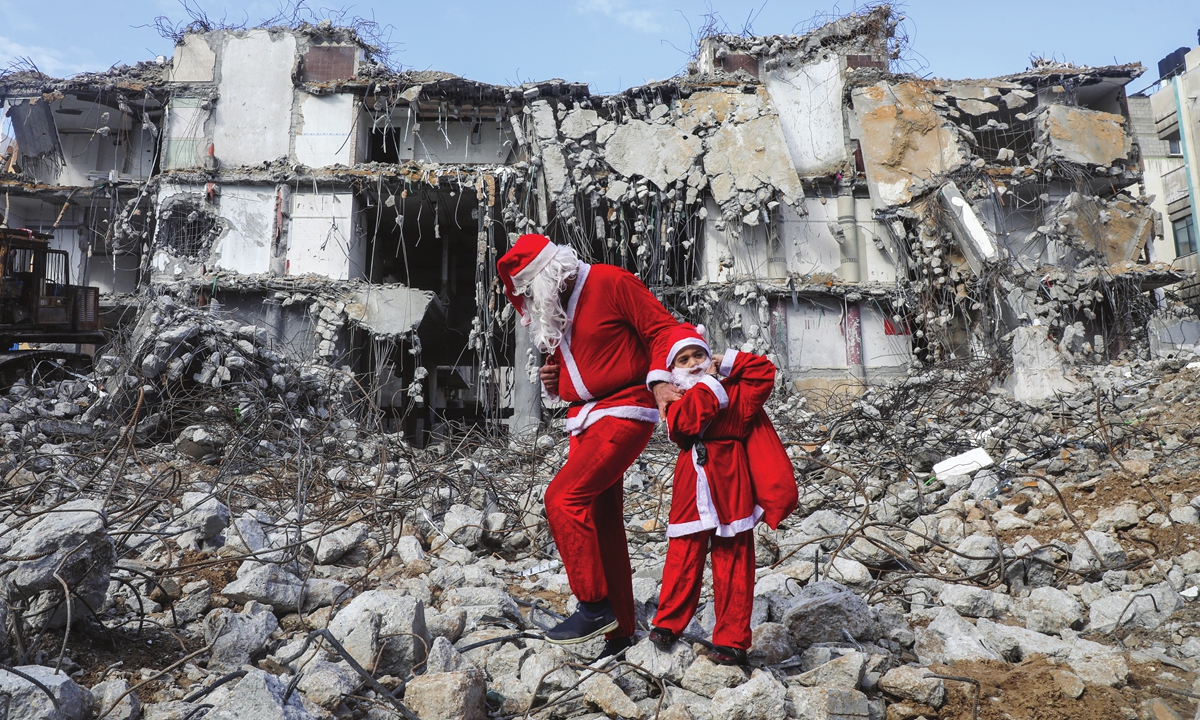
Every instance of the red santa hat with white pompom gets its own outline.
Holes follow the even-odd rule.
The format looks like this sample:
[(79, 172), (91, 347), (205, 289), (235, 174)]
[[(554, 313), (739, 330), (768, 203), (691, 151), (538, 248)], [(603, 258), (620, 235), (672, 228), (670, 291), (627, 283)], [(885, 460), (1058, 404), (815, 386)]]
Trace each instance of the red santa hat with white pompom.
[(525, 296), (519, 292), (532, 281), (535, 276), (547, 267), (559, 248), (547, 236), (536, 234), (527, 234), (519, 237), (510, 250), (497, 261), (497, 272), (504, 285), (504, 293), (521, 317), (523, 324), (528, 325), (529, 319), (525, 312)]
[(704, 338), (705, 327), (701, 325), (695, 326), (686, 323), (682, 323), (669, 332), (667, 343), (669, 350), (663, 360), (664, 364), (660, 368), (669, 372), (672, 368), (676, 355), (685, 348), (695, 346), (702, 347), (711, 358), (711, 350)]

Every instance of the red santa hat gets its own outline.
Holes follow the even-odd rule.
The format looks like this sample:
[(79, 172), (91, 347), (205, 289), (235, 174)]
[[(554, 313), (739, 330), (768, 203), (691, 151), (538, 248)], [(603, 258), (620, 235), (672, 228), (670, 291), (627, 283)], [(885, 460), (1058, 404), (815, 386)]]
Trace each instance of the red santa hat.
[(523, 288), (529, 284), (535, 276), (547, 267), (559, 248), (545, 236), (538, 234), (527, 234), (521, 236), (508, 252), (497, 261), (498, 274), (504, 285), (504, 293), (520, 315), (525, 316), (524, 308), (525, 298), (517, 289)]
[(685, 348), (693, 346), (702, 347), (711, 358), (711, 350), (704, 338), (705, 327), (703, 325), (695, 326), (685, 323), (681, 323), (668, 334), (667, 344), (670, 349), (664, 359), (665, 363), (663, 367), (669, 372), (673, 367), (673, 363), (676, 355)]

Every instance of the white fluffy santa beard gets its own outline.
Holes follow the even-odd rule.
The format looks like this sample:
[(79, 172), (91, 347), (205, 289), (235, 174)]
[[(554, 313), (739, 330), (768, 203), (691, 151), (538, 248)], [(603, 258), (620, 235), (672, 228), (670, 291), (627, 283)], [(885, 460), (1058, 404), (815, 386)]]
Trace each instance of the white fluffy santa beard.
[(578, 258), (574, 250), (569, 247), (560, 247), (551, 261), (530, 283), (526, 291), (529, 299), (525, 306), (532, 340), (538, 349), (545, 353), (553, 353), (560, 344), (569, 320), (560, 299), (563, 290), (568, 282), (578, 274)]
[(681, 390), (685, 391), (697, 385), (711, 367), (712, 362), (711, 358), (692, 368), (672, 368), (671, 372), (673, 384)]

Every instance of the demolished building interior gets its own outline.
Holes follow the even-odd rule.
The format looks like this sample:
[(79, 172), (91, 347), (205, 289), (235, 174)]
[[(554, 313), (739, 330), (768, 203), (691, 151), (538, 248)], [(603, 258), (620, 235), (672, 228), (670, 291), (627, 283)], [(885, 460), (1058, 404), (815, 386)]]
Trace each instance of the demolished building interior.
[[(881, 687), (892, 703), (936, 710), (956, 688), (931, 674), (902, 687), (903, 655), (953, 665), (951, 649), (931, 649), (942, 630), (978, 637), (935, 610), (968, 611), (937, 594), (1078, 585), (1097, 567), (1124, 602), (1169, 574), (1149, 551), (1113, 551), (1086, 532), (1092, 565), (1040, 537), (993, 551), (996, 521), (1032, 534), (1029, 511), (1066, 521), (1048, 491), (1018, 513), (996, 509), (989, 533), (903, 526), (890, 497), (929, 511), (956, 502), (964, 517), (1062, 474), (1069, 449), (1098, 467), (1111, 456), (1120, 477), (1151, 483), (1113, 452), (1112, 396), (1121, 412), (1120, 364), (1175, 362), (1192, 350), (1147, 331), (1194, 314), (1174, 289), (1190, 275), (1152, 254), (1163, 223), (1144, 191), (1125, 87), (1144, 72), (1140, 63), (1093, 68), (1040, 60), (1024, 71), (985, 80), (934, 80), (894, 71), (902, 51), (896, 11), (883, 5), (822, 24), (801, 35), (703, 37), (683, 75), (605, 96), (562, 79), (500, 87), (434, 71), (394, 70), (354, 31), (327, 23), (181, 31), (172, 57), (59, 80), (17, 64), (0, 74), (0, 96), (11, 138), (0, 137), (1, 227), (46, 234), (72, 258), (69, 277), (98, 288), (110, 344), (98, 347), (90, 374), (62, 370), (52, 386), (19, 381), (0, 402), (9, 529), (87, 513), (97, 482), (128, 505), (106, 510), (116, 552), (94, 551), (65, 603), (54, 579), (19, 586), (28, 538), (0, 537), (17, 632), (51, 636), (87, 608), (119, 607), (177, 630), (208, 616), (259, 627), (266, 595), (213, 589), (214, 583), (300, 588), (291, 613), (323, 612), (374, 592), (386, 559), (397, 588), (426, 576), (424, 595), (391, 632), (422, 637), (371, 641), (389, 682), (351, 697), (363, 679), (330, 656), (348, 687), (324, 702), (298, 666), (308, 628), (274, 603), (292, 638), (264, 661), (268, 674), (295, 674), (307, 713), (407, 712), (398, 695), (437, 716), (432, 690), (413, 691), (438, 668), (483, 683), (433, 638), (500, 638), (481, 617), (535, 628), (496, 583), (449, 582), (445, 568), (493, 548), (521, 557), (524, 584), (556, 576), (536, 492), (565, 448), (547, 433), (564, 414), (533, 385), (539, 358), (503, 296), (494, 265), (520, 233), (541, 232), (586, 259), (629, 268), (679, 317), (708, 326), (713, 345), (767, 354), (781, 370), (774, 414), (805, 482), (854, 480), (839, 491), (808, 487), (795, 529), (761, 541), (769, 566), (798, 567), (871, 598), (903, 597), (904, 608), (874, 611), (876, 629), (819, 639), (790, 667), (777, 656), (772, 673), (824, 667), (808, 655), (863, 656), (872, 719)], [(605, 695), (556, 676), (528, 687), (525, 646), (513, 667), (523, 689), (509, 693), (481, 650), (462, 656), (486, 667), (487, 707), (506, 716), (546, 705), (545, 687), (565, 691), (547, 706), (607, 711)], [(1014, 660), (1036, 652), (1059, 658), (1089, 685), (1125, 686), (1103, 674), (1126, 659), (1107, 648), (1032, 650), (985, 640), (962, 660)], [(963, 472), (925, 482), (934, 463), (974, 444), (1026, 468), (982, 487)], [(640, 717), (668, 710), (670, 662), (650, 681), (632, 671), (615, 684)], [(183, 649), (215, 652), (190, 682), (208, 684), (267, 648), (266, 634), (242, 659), (208, 628)], [(203, 569), (204, 608), (183, 610), (185, 579), (147, 564), (176, 529), (174, 568)], [(154, 685), (115, 699), (105, 713), (139, 698), (188, 712), (200, 700), (154, 676)], [(637, 531), (661, 538), (660, 504), (633, 502)], [(638, 491), (664, 479), (668, 453), (634, 471)], [(431, 583), (443, 601), (457, 591), (468, 631), (434, 608)], [(869, 434), (895, 441), (895, 457), (866, 460)], [(340, 560), (320, 544), (344, 542), (350, 570), (311, 573)], [(934, 621), (915, 650), (905, 611)], [(855, 428), (841, 450), (822, 411)], [(373, 667), (333, 622), (341, 654)], [(1188, 499), (1153, 511), (1177, 529)], [(1181, 663), (1147, 643), (1138, 662)], [(798, 628), (783, 606), (763, 611), (773, 624)], [(148, 502), (188, 486), (179, 509)], [(278, 486), (267, 470), (278, 458), (293, 487)], [(218, 705), (239, 693), (248, 679), (210, 696)], [(235, 580), (217, 571), (250, 553)], [(1185, 458), (1192, 435), (1180, 433), (1170, 449)], [(28, 660), (38, 641), (23, 636), (18, 654)], [(708, 692), (706, 701), (758, 682)], [(929, 558), (944, 549), (956, 569)], [(816, 701), (803, 690), (787, 706)], [(1026, 568), (1017, 582), (1004, 563)]]

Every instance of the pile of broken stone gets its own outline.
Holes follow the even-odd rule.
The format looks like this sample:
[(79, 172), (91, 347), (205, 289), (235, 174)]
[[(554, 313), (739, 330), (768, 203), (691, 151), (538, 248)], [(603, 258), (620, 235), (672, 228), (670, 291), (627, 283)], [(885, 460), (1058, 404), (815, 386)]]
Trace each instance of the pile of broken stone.
[[(163, 335), (196, 319), (192, 312), (170, 307), (151, 342), (133, 355), (116, 387), (137, 391), (147, 409), (169, 415), (172, 360), (192, 352), (201, 367), (230, 367), (213, 354), (253, 356), (226, 392), (279, 391), (270, 401), (319, 426), (292, 445), (261, 446), (253, 421), (233, 440), (197, 452), (185, 442), (144, 431), (136, 458), (111, 473), (95, 462), (70, 469), (98, 450), (89, 436), (45, 433), (44, 421), (97, 423), (92, 432), (138, 443), (136, 424), (87, 413), (113, 385), (114, 370), (8, 391), (0, 419), (8, 448), (0, 545), (0, 614), (8, 631), (0, 690), (9, 696), (9, 717), (171, 719), (388, 717), (471, 718), (520, 716), (652, 718), (932, 718), (949, 709), (966, 668), (1047, 659), (1064, 697), (1076, 698), (1129, 684), (1134, 667), (1153, 663), (1161, 685), (1192, 692), (1200, 656), (1200, 627), (1186, 610), (1200, 592), (1200, 497), (1193, 426), (1177, 413), (1200, 399), (1198, 354), (1072, 368), (1041, 401), (1023, 400), (961, 368), (925, 370), (824, 408), (782, 392), (770, 409), (798, 470), (803, 507), (774, 533), (760, 526), (750, 667), (721, 666), (708, 660), (704, 643), (714, 623), (710, 584), (686, 639), (665, 652), (644, 639), (616, 660), (594, 662), (599, 644), (561, 648), (540, 640), (540, 632), (575, 605), (541, 517), (540, 496), (567, 449), (548, 434), (530, 441), (415, 451), (396, 436), (365, 437), (350, 419), (333, 415), (340, 392), (303, 387), (301, 366), (234, 325), (212, 320), (179, 335), (178, 351), (162, 347)], [(644, 630), (655, 611), (666, 543), (661, 531), (673, 452), (657, 442), (625, 479), (638, 618)], [(105, 633), (178, 640), (180, 650), (153, 667), (86, 666), (86, 648)], [(268, 496), (270, 473), (244, 470), (246, 456), (278, 464), (307, 447), (315, 459), (309, 482), (328, 491), (321, 503)], [(351, 497), (366, 498), (380, 510), (335, 517), (322, 511)], [(110, 489), (134, 481), (157, 497), (152, 509)], [(164, 350), (154, 397), (149, 397), (147, 349)], [(175, 481), (154, 485), (166, 466), (179, 470)], [(280, 387), (268, 378), (283, 369), (291, 373)], [(1130, 698), (1127, 716), (1144, 710)]]

